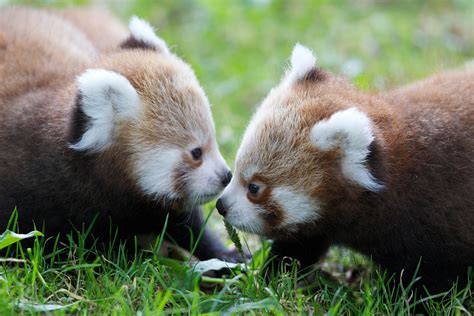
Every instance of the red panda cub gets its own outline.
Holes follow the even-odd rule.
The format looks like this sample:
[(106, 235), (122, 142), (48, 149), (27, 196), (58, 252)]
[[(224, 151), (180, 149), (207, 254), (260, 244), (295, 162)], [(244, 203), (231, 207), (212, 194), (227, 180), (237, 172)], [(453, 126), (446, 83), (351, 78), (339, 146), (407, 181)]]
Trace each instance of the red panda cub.
[(466, 280), (468, 267), (474, 264), (474, 69), (447, 72), (390, 92), (376, 94), (359, 91), (344, 79), (316, 67), (313, 52), (300, 45), (296, 45), (291, 56), (291, 66), (279, 85), (271, 90), (252, 118), (237, 154), (233, 179), (217, 203), (217, 210), (236, 228), (273, 239), (273, 255), (278, 258), (286, 256), (298, 259), (304, 267), (310, 265), (323, 256), (331, 244), (347, 246), (369, 256), (383, 267), (393, 272), (404, 271), (405, 277), (413, 273), (421, 259), (420, 273), (423, 283), (433, 290), (448, 289), (456, 277)]
[[(231, 174), (218, 149), (209, 102), (190, 66), (170, 51), (164, 41), (156, 35), (148, 23), (135, 17), (130, 20), (130, 34), (125, 33), (121, 44), (113, 50), (100, 45), (100, 38), (90, 39), (90, 33), (56, 13), (34, 9), (13, 7), (0, 9), (0, 176), (0, 231), (6, 228), (12, 210), (17, 207), (20, 231), (44, 227), (46, 236), (60, 235), (64, 237), (75, 228), (88, 227), (95, 219), (92, 234), (104, 241), (110, 236), (110, 221), (118, 230), (119, 237), (126, 240), (136, 235), (161, 233), (168, 213), (167, 236), (188, 250), (191, 238), (196, 239), (203, 227), (200, 205), (216, 197), (230, 181)], [(200, 259), (219, 258), (235, 260), (238, 254), (225, 247), (206, 229), (194, 254)], [(104, 25), (105, 34), (117, 33)], [(113, 37), (105, 40), (115, 41)]]
[(116, 49), (119, 44), (128, 36), (128, 30), (119, 20), (104, 9), (96, 8), (76, 9), (78, 8), (67, 8), (65, 9), (50, 9), (48, 12), (59, 16), (65, 19), (79, 29), (95, 47), (99, 52), (104, 53), (110, 52)]

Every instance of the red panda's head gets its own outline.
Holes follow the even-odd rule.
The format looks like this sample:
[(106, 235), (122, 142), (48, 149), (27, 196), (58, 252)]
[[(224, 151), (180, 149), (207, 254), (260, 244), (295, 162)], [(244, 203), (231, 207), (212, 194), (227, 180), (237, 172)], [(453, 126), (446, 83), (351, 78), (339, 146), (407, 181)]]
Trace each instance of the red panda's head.
[(170, 201), (184, 201), (194, 205), (206, 202), (218, 195), (230, 180), (231, 174), (219, 151), (215, 135), (215, 130), (209, 103), (205, 94), (189, 65), (170, 52), (164, 41), (156, 35), (148, 23), (137, 18), (132, 18), (130, 25), (131, 35), (117, 50), (101, 58), (93, 69), (88, 69), (77, 78), (78, 98), (73, 131), (75, 136), (70, 147), (76, 151), (94, 155), (114, 168), (103, 167), (114, 178), (118, 173), (123, 179), (114, 179), (115, 182), (126, 181), (146, 196), (159, 200)]
[(345, 194), (364, 190), (377, 191), (381, 189), (381, 185), (372, 175), (366, 162), (375, 133), (371, 119), (360, 109), (367, 101), (344, 80), (315, 67), (315, 57), (310, 50), (298, 44), (294, 48), (291, 59), (291, 66), (280, 84), (272, 90), (259, 107), (246, 130), (236, 157), (234, 176), (217, 203), (217, 208), (229, 223), (240, 229), (274, 238), (281, 234), (291, 234), (310, 224), (316, 224), (330, 211), (327, 206)]

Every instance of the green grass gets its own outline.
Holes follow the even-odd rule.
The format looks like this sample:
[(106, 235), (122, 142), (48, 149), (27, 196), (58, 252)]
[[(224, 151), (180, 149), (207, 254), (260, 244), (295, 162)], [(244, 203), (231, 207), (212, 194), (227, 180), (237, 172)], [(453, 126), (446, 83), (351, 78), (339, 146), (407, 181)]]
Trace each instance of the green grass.
[(308, 313), (335, 315), (342, 314), (410, 314), (417, 307), (423, 306), (432, 314), (444, 313), (456, 315), (467, 313), (466, 304), (472, 304), (472, 283), (465, 289), (454, 289), (449, 293), (421, 299), (411, 291), (411, 284), (396, 288), (385, 285), (387, 278), (376, 271), (367, 271), (368, 264), (363, 258), (342, 260), (340, 264), (352, 267), (346, 270), (354, 272), (361, 268), (363, 276), (348, 276), (342, 279), (334, 276), (340, 268), (331, 267), (336, 261), (335, 257), (326, 262), (333, 274), (319, 270), (301, 274), (296, 274), (296, 263), (280, 276), (267, 281), (261, 272), (270, 246), (265, 242), (262, 249), (254, 253), (252, 262), (232, 270), (225, 276), (203, 275), (194, 269), (193, 263), (157, 256), (157, 249), (162, 240), (158, 238), (154, 249), (130, 256), (122, 245), (102, 252), (93, 247), (84, 248), (87, 231), (76, 232), (76, 241), (57, 247), (50, 253), (43, 253), (44, 245), (55, 241), (37, 237), (33, 247), (25, 249), (19, 244), (14, 245), (17, 257), (4, 259), (0, 271), (0, 314), (42, 312), (61, 314), (73, 313), (112, 314), (157, 314), (161, 313), (178, 314), (196, 314), (217, 312), (258, 314), (265, 313), (283, 315), (290, 313)]
[[(368, 90), (380, 90), (406, 83), (443, 69), (461, 66), (474, 57), (474, 0), (441, 1), (293, 1), (247, 0), (237, 1), (203, 0), (161, 1), (112, 1), (107, 6), (124, 20), (133, 14), (149, 19), (173, 50), (193, 66), (212, 104), (221, 150), (231, 164), (243, 131), (255, 107), (279, 80), (284, 70), (293, 45), (299, 41), (317, 52), (319, 65), (335, 72), (347, 74), (356, 86)], [(44, 238), (38, 237), (38, 241), (31, 250), (24, 249), (14, 259), (0, 264), (0, 314), (19, 312), (27, 313), (36, 304), (47, 308), (47, 304), (59, 305), (55, 313), (130, 314), (188, 313), (195, 314), (219, 311), (280, 314), (294, 313), (339, 314), (405, 314), (412, 311), (415, 305), (423, 304), (434, 314), (465, 314), (471, 289), (458, 289), (438, 300), (427, 299), (421, 302), (405, 288), (392, 289), (384, 285), (384, 279), (365, 257), (345, 249), (334, 248), (320, 266), (324, 272), (317, 273), (313, 282), (305, 282), (301, 276), (288, 273), (267, 283), (260, 272), (268, 249), (267, 243), (260, 252), (260, 241), (251, 237), (245, 238), (255, 252), (253, 262), (246, 273), (236, 271), (225, 279), (214, 277), (202, 277), (192, 271), (187, 263), (168, 259), (146, 252), (130, 261), (122, 250), (102, 254), (94, 249), (83, 249), (80, 244), (71, 243), (57, 248), (63, 255), (42, 253)], [(227, 239), (224, 226), (218, 216), (212, 215), (209, 225)], [(91, 3), (85, 0), (63, 1), (49, 0), (39, 4), (59, 6)], [(18, 3), (38, 3), (38, 1), (14, 1)], [(214, 207), (210, 203), (206, 208), (209, 212)]]

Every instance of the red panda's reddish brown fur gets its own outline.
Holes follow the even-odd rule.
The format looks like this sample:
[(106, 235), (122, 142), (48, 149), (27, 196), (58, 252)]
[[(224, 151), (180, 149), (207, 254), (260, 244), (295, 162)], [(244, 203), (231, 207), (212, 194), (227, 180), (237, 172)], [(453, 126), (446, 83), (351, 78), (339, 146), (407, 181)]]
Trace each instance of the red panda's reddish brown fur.
[(474, 69), (463, 69), (442, 73), (393, 91), (378, 94), (359, 91), (343, 79), (314, 66), (314, 58), (309, 50), (297, 45), (293, 54), (292, 67), (279, 86), (272, 90), (257, 111), (246, 132), (237, 155), (233, 179), (217, 203), (218, 209), (230, 223), (244, 230), (264, 235), (274, 240), (273, 252), (277, 257), (288, 256), (299, 259), (304, 266), (314, 263), (324, 254), (330, 245), (345, 245), (370, 256), (379, 264), (393, 272), (405, 271), (404, 276), (410, 278), (421, 259), (420, 273), (423, 284), (428, 285), (430, 290), (446, 290), (457, 278), (466, 281), (468, 268), (474, 261)]
[[(230, 180), (230, 173), (218, 149), (208, 101), (191, 68), (169, 50), (165, 42), (156, 36), (148, 23), (135, 17), (130, 21), (130, 33), (109, 15), (95, 11), (67, 11), (43, 10), (21, 7), (2, 7), (0, 11), (0, 167), (0, 231), (5, 229), (12, 211), (17, 207), (19, 229), (24, 232), (35, 226), (49, 236), (60, 234), (63, 239), (76, 228), (81, 229), (95, 223), (91, 233), (106, 243), (118, 227), (119, 238), (133, 244), (133, 235), (160, 234), (169, 213), (167, 234), (182, 247), (190, 248), (190, 230), (195, 237), (199, 234), (203, 224), (199, 205), (215, 197)], [(194, 255), (202, 259), (217, 257), (236, 260), (238, 254), (227, 249), (206, 229)]]
[(113, 16), (105, 10), (92, 8), (90, 9), (74, 9), (50, 10), (50, 12), (64, 18), (71, 23), (81, 31), (99, 52), (106, 53), (116, 50), (120, 43), (122, 43), (129, 34), (125, 26)]

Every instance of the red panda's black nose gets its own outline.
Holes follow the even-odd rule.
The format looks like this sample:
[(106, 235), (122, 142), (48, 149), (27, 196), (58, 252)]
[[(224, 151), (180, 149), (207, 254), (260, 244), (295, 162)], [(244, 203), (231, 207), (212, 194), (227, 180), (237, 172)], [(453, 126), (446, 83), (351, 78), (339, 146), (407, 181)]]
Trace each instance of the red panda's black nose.
[(227, 212), (227, 208), (224, 203), (222, 198), (220, 198), (217, 200), (216, 207), (220, 215), (223, 215), (221, 216), (225, 217)]
[(225, 175), (222, 181), (223, 186), (226, 187), (230, 182), (232, 178), (232, 174), (229, 170)]

